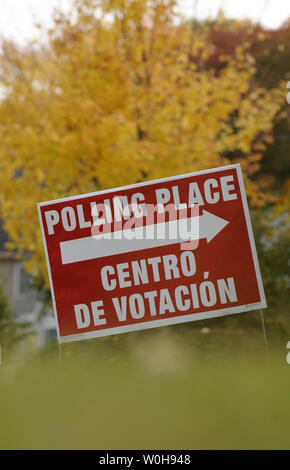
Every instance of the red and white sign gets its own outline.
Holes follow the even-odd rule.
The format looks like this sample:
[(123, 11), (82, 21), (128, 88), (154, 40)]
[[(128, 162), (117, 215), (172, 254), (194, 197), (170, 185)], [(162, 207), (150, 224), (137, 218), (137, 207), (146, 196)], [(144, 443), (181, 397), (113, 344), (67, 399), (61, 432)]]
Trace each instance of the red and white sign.
[(232, 165), (214, 169), (103, 191), (39, 203), (38, 208), (55, 312), (57, 320), (59, 342), (66, 342), (232, 314), (266, 307), (265, 299), (240, 166)]

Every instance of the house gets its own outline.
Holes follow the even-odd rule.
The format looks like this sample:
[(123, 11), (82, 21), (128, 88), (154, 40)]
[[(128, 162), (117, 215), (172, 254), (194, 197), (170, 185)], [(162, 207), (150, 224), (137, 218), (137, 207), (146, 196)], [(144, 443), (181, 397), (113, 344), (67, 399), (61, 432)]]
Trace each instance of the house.
[(39, 348), (43, 347), (51, 340), (56, 339), (56, 323), (52, 309), (46, 307), (38, 292), (33, 286), (33, 278), (24, 270), (23, 262), (16, 257), (13, 253), (9, 252), (5, 249), (5, 245), (8, 240), (7, 234), (3, 229), (0, 222), (0, 284), (9, 302), (13, 315), (13, 319), (20, 330), (24, 333), (24, 337), (35, 338), (35, 343)]

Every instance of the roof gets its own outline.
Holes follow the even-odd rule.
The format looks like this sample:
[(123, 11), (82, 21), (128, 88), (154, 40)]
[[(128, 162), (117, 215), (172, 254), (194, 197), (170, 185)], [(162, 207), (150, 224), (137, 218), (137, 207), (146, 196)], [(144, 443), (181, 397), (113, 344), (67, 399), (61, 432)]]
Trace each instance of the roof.
[(5, 247), (5, 243), (9, 241), (9, 237), (7, 232), (5, 231), (3, 227), (3, 223), (0, 218), (0, 261), (8, 260), (12, 260), (17, 261), (22, 260), (27, 257), (24, 253), (24, 255), (22, 254), (20, 258), (19, 255), (15, 249), (8, 249)]
[(16, 260), (16, 254), (14, 250), (8, 250), (5, 246), (5, 245), (7, 241), (8, 243), (9, 239), (7, 232), (3, 229), (3, 225), (1, 219), (0, 220), (0, 261), (9, 260)]

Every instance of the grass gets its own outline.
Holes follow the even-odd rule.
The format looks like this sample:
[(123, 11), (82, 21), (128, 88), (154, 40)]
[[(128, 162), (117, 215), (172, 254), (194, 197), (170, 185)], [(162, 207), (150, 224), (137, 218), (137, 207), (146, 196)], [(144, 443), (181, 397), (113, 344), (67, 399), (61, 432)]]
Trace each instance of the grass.
[(289, 429), (290, 417), (289, 397), (290, 369), (286, 362), (285, 346), (271, 351), (270, 362), (267, 364), (261, 332), (220, 335), (218, 331), (205, 333), (182, 326), (132, 333), (85, 342), (63, 345), (63, 362), (60, 370), (57, 348), (53, 347), (41, 353), (36, 353), (23, 360), (13, 358), (0, 368), (0, 449), (222, 449), (290, 449)]

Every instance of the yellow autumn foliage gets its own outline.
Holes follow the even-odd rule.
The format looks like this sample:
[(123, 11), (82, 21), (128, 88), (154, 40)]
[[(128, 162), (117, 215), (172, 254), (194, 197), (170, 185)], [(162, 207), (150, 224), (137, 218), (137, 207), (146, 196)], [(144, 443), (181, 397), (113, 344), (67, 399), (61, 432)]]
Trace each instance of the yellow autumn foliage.
[(195, 31), (190, 24), (178, 20), (175, 0), (78, 0), (71, 15), (56, 13), (47, 44), (22, 49), (10, 43), (3, 43), (0, 65), (2, 98), (0, 105), (0, 174), (1, 214), (10, 238), (10, 247), (31, 255), (26, 264), (30, 271), (45, 276), (46, 271), (36, 206), (37, 202), (224, 165), (230, 163), (229, 154), (238, 154), (245, 175), (249, 199), (253, 205), (262, 205), (265, 195), (248, 177), (258, 169), (263, 147), (263, 138), (271, 133), (273, 120), (285, 98), (284, 88), (267, 90), (257, 88), (253, 82), (255, 63), (248, 51), (248, 43), (242, 44), (219, 72), (204, 65), (211, 48), (207, 26)]

